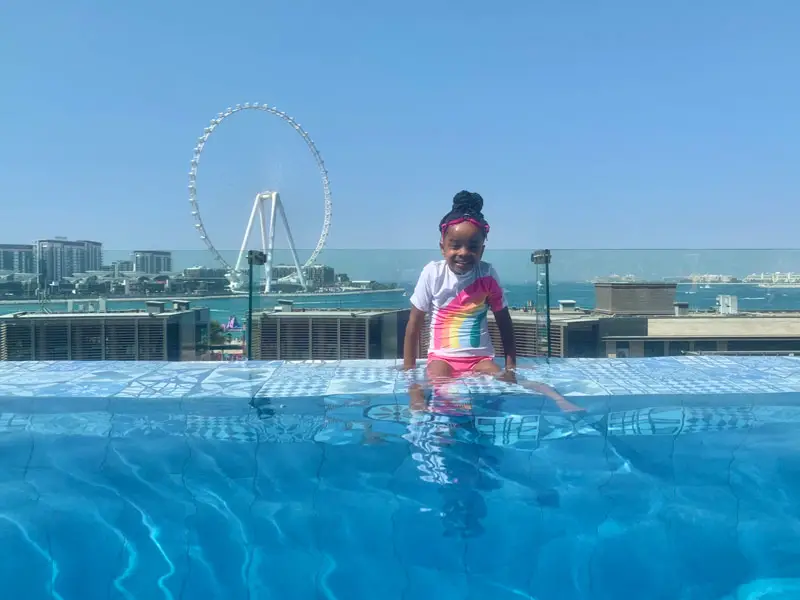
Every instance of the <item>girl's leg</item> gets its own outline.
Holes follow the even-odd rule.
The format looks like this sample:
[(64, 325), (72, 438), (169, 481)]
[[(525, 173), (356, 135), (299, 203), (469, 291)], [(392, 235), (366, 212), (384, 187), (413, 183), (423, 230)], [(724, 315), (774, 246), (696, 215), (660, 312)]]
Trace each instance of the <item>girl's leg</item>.
[(491, 359), (487, 359), (479, 362), (474, 366), (472, 370), (474, 373), (490, 375), (495, 375), (499, 374), (502, 370), (498, 364)]
[[(553, 400), (560, 409), (565, 412), (578, 412), (586, 410), (570, 402), (553, 388), (546, 384), (538, 382), (516, 378), (512, 375), (508, 383), (516, 383), (522, 386), (545, 396)], [(496, 376), (502, 374), (502, 369), (494, 361), (489, 359), (478, 362), (472, 372)]]
[(564, 412), (583, 412), (585, 409), (570, 402), (556, 390), (550, 386), (546, 384), (529, 380), (519, 380), (518, 384), (528, 389), (530, 389), (549, 398)]
[(434, 380), (448, 378), (452, 378), (453, 374), (453, 368), (446, 362), (441, 360), (437, 360), (429, 360), (427, 364), (427, 374), (430, 380)]
[(427, 407), (427, 401), (423, 387), (416, 382), (409, 387), (409, 409), (412, 411), (424, 411)]
[(507, 383), (517, 383), (516, 377), (513, 372), (505, 371), (496, 363), (492, 360), (488, 359), (478, 363), (473, 369), (473, 372), (480, 374), (485, 374), (496, 378)]

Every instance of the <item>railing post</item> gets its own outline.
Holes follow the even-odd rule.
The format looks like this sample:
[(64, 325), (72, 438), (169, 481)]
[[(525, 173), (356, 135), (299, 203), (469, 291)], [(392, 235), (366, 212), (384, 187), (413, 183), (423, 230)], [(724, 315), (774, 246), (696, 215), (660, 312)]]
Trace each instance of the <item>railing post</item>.
[[(545, 292), (545, 323), (547, 358), (550, 359), (552, 355), (551, 338), (550, 291), (549, 268), (551, 260), (551, 252), (547, 249), (534, 251), (531, 256), (531, 262), (537, 265), (544, 265), (545, 281), (544, 280)], [(537, 274), (537, 286), (538, 284), (538, 272)]]
[(246, 337), (246, 357), (248, 361), (252, 359), (252, 350), (253, 328), (252, 324), (253, 318), (253, 269), (254, 265), (263, 265), (267, 262), (265, 252), (249, 250), (247, 255), (248, 267), (248, 307)]

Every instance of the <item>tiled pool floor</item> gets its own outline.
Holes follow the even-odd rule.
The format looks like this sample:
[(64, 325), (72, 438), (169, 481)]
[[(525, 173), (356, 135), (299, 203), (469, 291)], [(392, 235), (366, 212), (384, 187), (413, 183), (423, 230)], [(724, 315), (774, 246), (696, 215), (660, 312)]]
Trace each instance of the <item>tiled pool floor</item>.
[[(393, 359), (333, 362), (252, 361), (247, 363), (185, 362), (0, 362), (0, 397), (163, 398), (227, 398), (332, 396), (346, 394), (388, 395), (407, 392), (411, 375), (398, 370)], [(697, 356), (636, 359), (585, 359), (523, 360), (520, 365), (519, 377), (548, 384), (566, 396), (738, 394), (800, 392), (800, 357), (743, 357)], [(461, 394), (503, 395), (531, 393), (521, 386), (503, 383), (486, 377), (465, 378), (458, 383)]]

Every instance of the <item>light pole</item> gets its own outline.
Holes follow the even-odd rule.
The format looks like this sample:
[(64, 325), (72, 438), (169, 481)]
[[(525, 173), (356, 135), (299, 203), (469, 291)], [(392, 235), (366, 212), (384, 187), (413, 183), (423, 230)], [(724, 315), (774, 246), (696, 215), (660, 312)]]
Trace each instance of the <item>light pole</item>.
[(531, 258), (531, 262), (537, 265), (544, 265), (545, 279), (545, 308), (546, 330), (547, 357), (551, 359), (551, 328), (550, 305), (550, 293), (549, 266), (551, 259), (551, 251), (546, 249), (544, 250), (538, 250), (532, 253)]
[(262, 251), (249, 250), (247, 254), (248, 268), (248, 309), (246, 333), (246, 339), (247, 349), (246, 354), (247, 360), (251, 360), (252, 356), (252, 335), (253, 303), (253, 267), (266, 264), (266, 254)]

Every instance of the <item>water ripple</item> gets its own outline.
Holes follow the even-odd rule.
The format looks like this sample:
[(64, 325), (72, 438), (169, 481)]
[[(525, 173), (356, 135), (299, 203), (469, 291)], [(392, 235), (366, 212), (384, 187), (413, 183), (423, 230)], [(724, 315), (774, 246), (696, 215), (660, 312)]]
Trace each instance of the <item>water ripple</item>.
[(716, 600), (792, 590), (800, 576), (800, 454), (798, 448), (799, 401), (787, 398), (785, 406), (683, 406), (681, 399), (665, 398), (658, 407), (626, 407), (569, 418), (539, 413), (533, 418), (518, 401), (513, 413), (497, 407), (473, 419), (468, 415), (407, 418), (403, 411), (374, 411), (387, 419), (370, 421), (371, 433), (395, 438), (395, 444), (378, 444), (362, 435), (368, 407), (360, 406), (348, 426), (325, 415), (278, 415), (274, 433), (272, 420), (169, 414), (143, 419), (97, 411), (70, 416), (42, 413), (2, 418), (13, 430), (0, 431), (0, 449), (14, 458), (0, 475), (0, 548), (5, 556), (4, 573), (25, 572), (6, 592), (20, 591), (16, 597), (73, 600), (154, 598), (295, 599), (314, 597), (360, 599), (378, 593), (386, 599), (425, 597), (586, 600), (600, 598), (678, 597), (680, 586), (692, 600)]
[(46, 550), (32, 539), (24, 526), (9, 515), (0, 513), (0, 520), (7, 522), (14, 526), (23, 538), (48, 565), (51, 573), (50, 577), (48, 593), (57, 600), (65, 600), (55, 587), (59, 576), (59, 568), (57, 563), (48, 550)]

